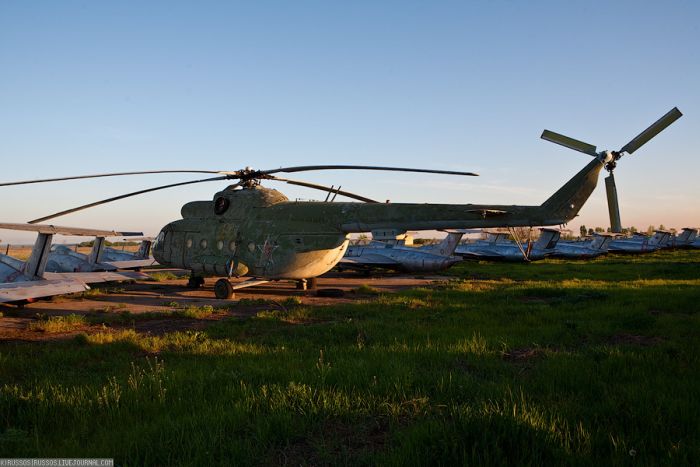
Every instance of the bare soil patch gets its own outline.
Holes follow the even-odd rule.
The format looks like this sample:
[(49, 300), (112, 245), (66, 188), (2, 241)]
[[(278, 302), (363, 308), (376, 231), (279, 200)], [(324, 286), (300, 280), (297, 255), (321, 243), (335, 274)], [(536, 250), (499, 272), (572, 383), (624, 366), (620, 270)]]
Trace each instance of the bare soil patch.
[[(375, 297), (352, 292), (362, 286), (367, 286), (381, 293), (388, 293), (414, 287), (424, 287), (446, 279), (441, 276), (423, 276), (419, 278), (406, 275), (393, 275), (369, 277), (331, 273), (318, 279), (318, 288), (333, 288), (345, 291), (343, 297), (318, 297), (315, 290), (304, 291), (296, 289), (296, 283), (288, 281), (275, 281), (238, 290), (233, 300), (220, 300), (214, 297), (213, 287), (217, 278), (207, 278), (203, 287), (195, 289), (186, 287), (187, 277), (158, 282), (144, 281), (94, 286), (99, 292), (62, 296), (27, 304), (21, 308), (9, 305), (0, 305), (0, 340), (19, 340), (34, 341), (66, 339), (81, 333), (93, 333), (106, 330), (101, 324), (82, 326), (67, 332), (53, 333), (30, 330), (28, 325), (41, 317), (60, 316), (77, 314), (104, 319), (110, 329), (133, 328), (140, 332), (157, 335), (180, 330), (202, 329), (219, 320), (234, 317), (249, 317), (262, 310), (284, 309), (283, 303), (291, 297), (297, 297), (301, 305), (322, 306), (371, 299)], [(167, 313), (179, 308), (210, 306), (220, 311), (200, 319), (191, 319), (180, 317), (166, 317), (122, 322), (117, 319), (120, 313), (139, 314)], [(233, 282), (242, 282), (246, 279), (234, 279)]]

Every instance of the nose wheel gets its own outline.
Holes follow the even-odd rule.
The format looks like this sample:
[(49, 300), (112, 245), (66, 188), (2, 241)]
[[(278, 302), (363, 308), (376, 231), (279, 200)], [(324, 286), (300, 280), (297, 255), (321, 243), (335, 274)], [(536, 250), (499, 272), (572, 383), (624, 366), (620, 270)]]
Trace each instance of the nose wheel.
[(227, 279), (223, 278), (216, 281), (214, 287), (214, 291), (216, 298), (221, 299), (229, 299), (233, 298), (234, 294), (234, 289), (232, 283)]

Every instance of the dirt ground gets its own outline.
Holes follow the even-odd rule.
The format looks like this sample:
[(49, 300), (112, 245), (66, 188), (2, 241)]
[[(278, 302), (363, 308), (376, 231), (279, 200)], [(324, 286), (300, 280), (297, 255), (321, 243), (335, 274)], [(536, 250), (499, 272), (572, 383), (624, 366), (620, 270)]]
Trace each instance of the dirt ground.
[[(66, 332), (46, 332), (30, 329), (30, 324), (50, 316), (110, 314), (128, 311), (133, 314), (172, 311), (174, 307), (203, 306), (209, 305), (215, 308), (227, 307), (226, 313), (217, 313), (203, 319), (170, 318), (135, 321), (129, 328), (135, 328), (139, 332), (158, 334), (177, 330), (200, 329), (217, 320), (235, 316), (244, 317), (253, 315), (258, 311), (276, 306), (284, 308), (283, 302), (290, 297), (298, 297), (304, 305), (322, 306), (368, 299), (371, 295), (358, 293), (357, 289), (363, 285), (379, 291), (390, 292), (416, 287), (426, 286), (447, 280), (441, 276), (416, 276), (391, 274), (371, 277), (350, 273), (331, 273), (318, 278), (317, 290), (297, 290), (295, 282), (289, 281), (270, 282), (237, 290), (232, 300), (215, 299), (213, 289), (216, 278), (207, 278), (203, 287), (198, 289), (188, 289), (186, 271), (170, 271), (182, 275), (182, 279), (165, 280), (160, 282), (148, 281), (129, 283), (96, 284), (92, 289), (99, 289), (100, 293), (89, 292), (82, 294), (55, 297), (20, 306), (0, 304), (0, 340), (38, 341), (70, 338), (77, 334), (104, 331), (103, 325), (84, 325)], [(342, 289), (345, 295), (336, 298), (316, 296), (318, 289)], [(232, 283), (244, 282), (245, 279), (233, 279)], [(230, 306), (239, 301), (241, 306)], [(254, 302), (261, 299), (267, 302)]]

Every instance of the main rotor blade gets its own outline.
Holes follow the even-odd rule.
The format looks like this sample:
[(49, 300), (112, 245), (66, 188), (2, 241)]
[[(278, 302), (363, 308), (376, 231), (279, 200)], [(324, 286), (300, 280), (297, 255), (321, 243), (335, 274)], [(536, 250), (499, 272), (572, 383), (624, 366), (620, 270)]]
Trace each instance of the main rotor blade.
[(631, 154), (658, 134), (682, 116), (682, 114), (676, 106), (658, 120), (637, 136), (624, 146), (619, 152), (624, 153)]
[(229, 179), (226, 175), (225, 176), (217, 177), (177, 183), (150, 188), (98, 201), (67, 210), (62, 211), (40, 218), (29, 221), (28, 224), (34, 224), (65, 215), (107, 203), (142, 194), (159, 190), (180, 186), (204, 182), (223, 180)]
[(616, 233), (621, 233), (622, 231), (620, 213), (617, 192), (614, 176), (612, 173), (605, 179), (606, 190), (609, 213), (611, 228), (611, 232)]
[(595, 157), (597, 157), (596, 146), (550, 131), (545, 129), (542, 134), (541, 138), (549, 141)]
[(302, 181), (291, 180), (285, 178), (273, 177), (269, 180), (285, 182), (289, 184), (294, 185), (315, 189), (323, 191), (330, 193), (337, 194), (368, 203), (378, 203), (378, 201), (367, 198), (360, 195), (355, 194), (330, 187), (325, 186)]
[(311, 165), (305, 166), (288, 167), (261, 171), (262, 174), (270, 174), (282, 172), (289, 173), (307, 171), (330, 170), (363, 170), (386, 171), (393, 171), (444, 174), (449, 175), (472, 176), (478, 176), (478, 174), (472, 172), (450, 171), (443, 170), (421, 169), (397, 167), (371, 166), (351, 165)]
[(170, 173), (196, 173), (219, 174), (228, 174), (234, 179), (237, 172), (220, 171), (192, 170), (185, 169), (181, 170), (161, 170), (145, 171), (125, 172), (98, 174), (93, 174), (43, 179), (30, 180), (10, 182), (0, 183), (0, 187), (5, 186), (40, 183), (71, 180), (95, 178), (136, 175)]

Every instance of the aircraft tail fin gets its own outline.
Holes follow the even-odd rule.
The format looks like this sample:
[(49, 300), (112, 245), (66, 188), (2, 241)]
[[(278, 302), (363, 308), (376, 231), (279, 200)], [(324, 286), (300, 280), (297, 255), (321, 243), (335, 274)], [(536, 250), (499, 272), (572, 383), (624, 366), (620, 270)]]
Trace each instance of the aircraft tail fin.
[(101, 257), (103, 252), (105, 241), (105, 237), (101, 236), (97, 236), (94, 240), (92, 249), (90, 254), (88, 257), (88, 261), (91, 265), (101, 261)]
[(30, 278), (39, 277), (43, 277), (48, 259), (48, 257), (51, 247), (53, 235), (49, 233), (38, 233), (35, 243), (29, 258), (24, 265), (23, 273)]
[(141, 259), (148, 259), (150, 255), (151, 245), (152, 244), (151, 240), (142, 240), (139, 249), (137, 253), (137, 257)]
[(594, 234), (590, 244), (590, 248), (594, 250), (607, 250), (608, 246), (614, 237), (613, 235), (606, 235)]
[(546, 229), (541, 229), (540, 237), (534, 244), (534, 248), (539, 249), (551, 249), (555, 247), (559, 239), (561, 234), (559, 230), (553, 229), (548, 229), (544, 228)]
[(428, 253), (443, 256), (451, 256), (454, 252), (457, 246), (461, 240), (465, 232), (461, 231), (448, 231), (447, 236), (438, 244), (421, 247), (421, 250)]
[(653, 235), (648, 241), (648, 245), (653, 246), (658, 246), (662, 245), (667, 242), (670, 233), (665, 231), (656, 230)]
[(546, 225), (565, 224), (576, 216), (597, 185), (599, 173), (603, 167), (603, 163), (596, 158), (587, 165), (541, 205), (545, 212), (547, 219)]
[(677, 235), (676, 239), (676, 243), (686, 244), (694, 241), (698, 234), (698, 230), (693, 228), (683, 228), (681, 233)]

